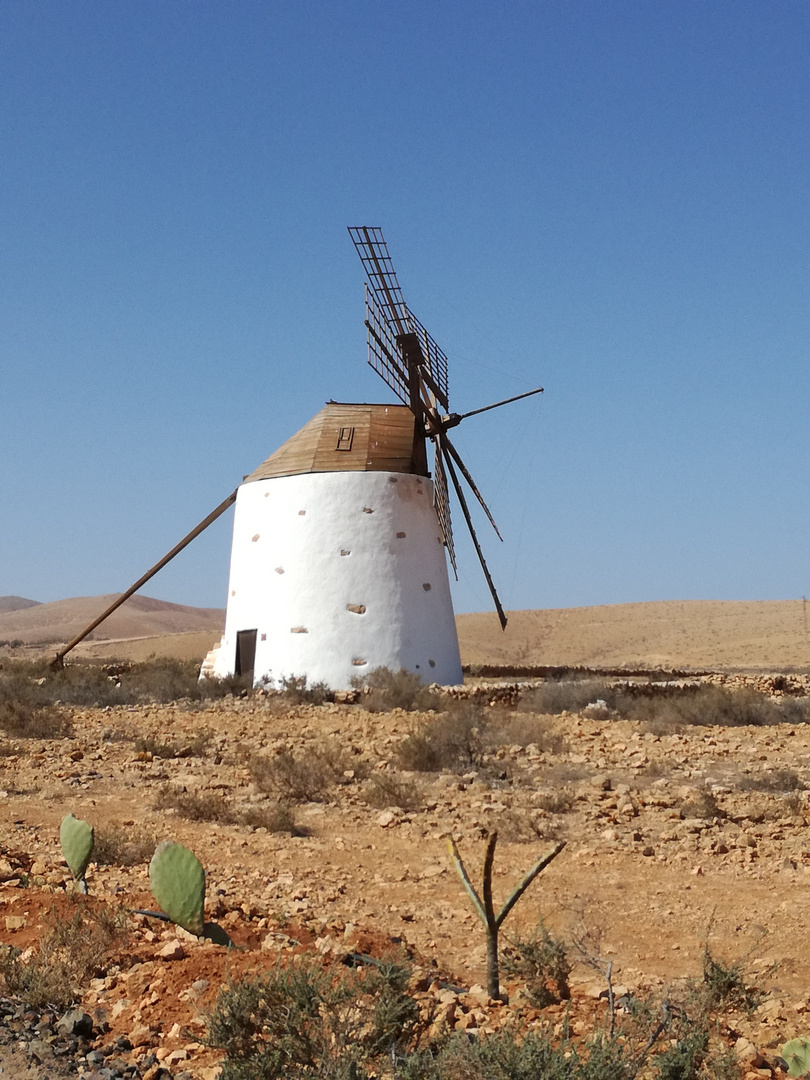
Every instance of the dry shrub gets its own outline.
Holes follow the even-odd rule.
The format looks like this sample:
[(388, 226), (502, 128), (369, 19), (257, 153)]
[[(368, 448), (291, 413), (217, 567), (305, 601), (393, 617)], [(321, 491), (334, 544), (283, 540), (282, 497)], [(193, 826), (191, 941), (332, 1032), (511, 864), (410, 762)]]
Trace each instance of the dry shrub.
[(0, 727), (8, 736), (39, 739), (53, 739), (70, 737), (73, 730), (72, 717), (67, 710), (55, 705), (38, 705), (23, 701), (0, 702)]
[(125, 934), (125, 917), (122, 912), (75, 895), (63, 911), (52, 908), (48, 922), (49, 928), (36, 953), (30, 959), (22, 960), (18, 950), (8, 947), (0, 956), (0, 970), (8, 993), (22, 999), (31, 1006), (49, 1005), (64, 1008), (79, 998), (89, 979), (105, 974), (105, 966), (115, 945)]
[(609, 700), (610, 691), (606, 681), (595, 679), (569, 679), (551, 680), (521, 690), (519, 706), (519, 711), (555, 715), (564, 712), (577, 712), (598, 700)]
[(569, 978), (572, 966), (565, 943), (553, 936), (542, 921), (529, 939), (518, 938), (510, 942), (510, 946), (503, 951), (502, 960), (503, 971), (508, 975), (525, 983), (528, 1001), (536, 1008), (541, 1009), (561, 1001), (570, 999)]
[(289, 805), (283, 802), (262, 806), (252, 806), (242, 811), (230, 804), (221, 794), (212, 792), (188, 792), (166, 785), (159, 790), (153, 805), (155, 809), (171, 809), (186, 820), (202, 822), (213, 822), (225, 825), (244, 825), (254, 829), (265, 828), (269, 833), (288, 832), (292, 835), (306, 835), (296, 824), (293, 812)]
[(644, 723), (648, 730), (656, 734), (664, 734), (690, 726), (766, 726), (781, 723), (786, 719), (782, 708), (772, 699), (752, 689), (732, 690), (722, 686), (702, 685), (698, 687), (686, 687), (667, 695), (648, 697), (628, 697), (621, 707), (621, 711), (627, 718)]
[(683, 818), (701, 818), (705, 819), (722, 818), (726, 816), (713, 792), (707, 788), (701, 788), (691, 798), (686, 800), (681, 805), (680, 810)]
[(170, 785), (164, 785), (157, 793), (153, 806), (155, 810), (173, 809), (182, 817), (192, 821), (218, 822), (222, 824), (237, 824), (238, 816), (234, 808), (221, 794), (209, 791), (197, 792), (182, 791)]
[(741, 790), (757, 791), (778, 793), (802, 791), (806, 786), (796, 772), (790, 769), (776, 769), (756, 775), (750, 775), (742, 777), (738, 785)]
[(307, 836), (309, 831), (296, 823), (294, 809), (287, 803), (280, 801), (260, 806), (254, 805), (241, 812), (239, 816), (240, 823), (254, 829), (264, 828), (268, 833), (288, 833), (292, 836)]
[(571, 810), (575, 802), (576, 796), (574, 791), (569, 786), (542, 794), (534, 801), (537, 808), (551, 814), (564, 814)]
[(395, 672), (386, 667), (377, 667), (364, 676), (358, 676), (352, 679), (352, 686), (363, 691), (360, 702), (367, 711), (376, 712), (387, 712), (397, 708), (407, 711), (436, 709), (439, 704), (439, 697), (422, 683), (418, 675), (403, 668)]
[(285, 749), (273, 757), (255, 756), (249, 760), (249, 768), (253, 781), (261, 791), (277, 793), (282, 799), (293, 802), (311, 802), (324, 801), (333, 787), (346, 779), (361, 779), (367, 771), (367, 765), (334, 742), (327, 742), (323, 747), (313, 750), (307, 750), (299, 756)]
[(539, 840), (558, 840), (560, 836), (559, 822), (550, 818), (536, 815), (527, 810), (511, 808), (500, 813), (490, 827), (493, 831), (497, 831), (503, 842), (520, 844), (535, 843)]
[(308, 704), (320, 705), (330, 701), (334, 700), (334, 695), (325, 682), (321, 681), (309, 686), (306, 676), (289, 676), (281, 679), (281, 688), (277, 694), (289, 705)]
[(153, 758), (168, 759), (205, 756), (211, 744), (212, 736), (209, 731), (199, 732), (190, 742), (164, 742), (157, 738), (150, 736), (133, 737), (134, 749), (138, 752), (151, 754)]
[(407, 812), (415, 812), (421, 809), (423, 801), (421, 786), (392, 772), (380, 772), (373, 776), (364, 793), (364, 798), (371, 806), (382, 809), (393, 807), (401, 809)]
[(142, 663), (122, 663), (107, 665), (84, 661), (69, 664), (60, 670), (51, 670), (46, 663), (10, 663), (0, 674), (0, 703), (7, 701), (27, 702), (40, 706), (58, 703), (83, 707), (134, 704), (148, 702), (164, 703), (184, 699), (198, 701), (248, 693), (251, 688), (249, 679), (242, 677), (198, 680), (199, 666), (196, 662), (163, 658)]
[(421, 772), (438, 772), (445, 769), (461, 772), (479, 768), (482, 764), (486, 717), (482, 707), (468, 700), (463, 700), (454, 703), (432, 721), (422, 724), (408, 735), (396, 748), (395, 753), (398, 762), (405, 770)]
[(535, 715), (520, 715), (504, 713), (495, 715), (487, 726), (485, 738), (488, 745), (493, 746), (507, 745), (525, 747), (533, 745), (540, 752), (559, 755), (568, 752), (568, 744), (564, 737), (552, 729), (543, 717)]
[(128, 867), (138, 865), (149, 861), (155, 849), (156, 843), (154, 835), (142, 828), (134, 829), (121, 826), (112, 825), (95, 828), (92, 859), (98, 866), (111, 866)]

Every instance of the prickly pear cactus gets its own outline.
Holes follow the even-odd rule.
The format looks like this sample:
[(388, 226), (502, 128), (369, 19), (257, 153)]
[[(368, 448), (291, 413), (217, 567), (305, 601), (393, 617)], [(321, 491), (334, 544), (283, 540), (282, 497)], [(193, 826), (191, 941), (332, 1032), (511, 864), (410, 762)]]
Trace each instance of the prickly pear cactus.
[[(90, 861), (94, 844), (94, 830), (86, 821), (76, 818), (71, 812), (63, 819), (60, 829), (60, 840), (63, 853), (74, 878), (81, 888), (84, 884), (84, 879), (87, 867)], [(85, 885), (82, 891), (86, 891)]]
[(799, 1037), (788, 1042), (783, 1046), (781, 1055), (788, 1064), (788, 1075), (796, 1077), (804, 1077), (810, 1074), (810, 1038), (804, 1037)]
[(171, 841), (163, 841), (156, 849), (149, 866), (150, 887), (154, 897), (163, 911), (171, 920), (191, 933), (200, 936), (203, 932), (204, 923), (203, 914), (205, 890), (205, 874), (202, 865), (193, 853), (181, 844)]

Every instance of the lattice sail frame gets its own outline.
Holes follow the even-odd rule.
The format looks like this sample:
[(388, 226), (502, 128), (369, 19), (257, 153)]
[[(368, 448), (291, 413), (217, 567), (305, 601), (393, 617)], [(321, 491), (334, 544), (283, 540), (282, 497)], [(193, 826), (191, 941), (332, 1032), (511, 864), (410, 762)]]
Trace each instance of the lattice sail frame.
[(397, 339), (400, 335), (415, 334), (422, 353), (418, 363), (421, 386), (445, 411), (449, 410), (447, 356), (405, 303), (381, 229), (376, 227), (349, 227), (349, 232), (367, 275), (368, 282), (366, 294), (369, 363), (406, 404), (411, 404), (408, 382), (408, 367)]
[(444, 543), (447, 550), (456, 580), (458, 580), (458, 575), (450, 514), (450, 506), (446, 475), (443, 462), (443, 458), (439, 442), (434, 447), (434, 504), (441, 529)]

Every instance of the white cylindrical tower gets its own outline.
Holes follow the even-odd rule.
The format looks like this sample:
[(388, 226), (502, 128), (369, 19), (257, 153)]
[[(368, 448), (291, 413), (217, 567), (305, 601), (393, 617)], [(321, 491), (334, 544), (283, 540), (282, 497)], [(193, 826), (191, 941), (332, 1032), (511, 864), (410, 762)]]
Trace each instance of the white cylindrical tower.
[(254, 683), (266, 678), (275, 686), (284, 678), (304, 675), (310, 684), (323, 681), (332, 689), (348, 689), (352, 679), (380, 666), (413, 671), (426, 683), (457, 684), (462, 676), (443, 539), (433, 502), (433, 487), (425, 469), (424, 440), (418, 435), (413, 414), (405, 406), (329, 405), (241, 484), (236, 501), (225, 635), (208, 668), (216, 676), (253, 671)]

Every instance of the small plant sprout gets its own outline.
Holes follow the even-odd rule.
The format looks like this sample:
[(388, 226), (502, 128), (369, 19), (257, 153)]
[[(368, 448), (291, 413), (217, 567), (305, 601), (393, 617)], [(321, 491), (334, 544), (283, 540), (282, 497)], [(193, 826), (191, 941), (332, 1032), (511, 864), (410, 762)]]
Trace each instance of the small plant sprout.
[(164, 918), (178, 925), (198, 937), (204, 937), (218, 944), (231, 945), (232, 941), (224, 930), (215, 923), (204, 923), (205, 873), (203, 867), (193, 852), (175, 841), (164, 841), (158, 845), (149, 865), (150, 886), (154, 897), (163, 910), (159, 913), (147, 912), (141, 913)]
[(803, 1077), (810, 1075), (810, 1037), (800, 1037), (789, 1041), (782, 1047), (781, 1055), (788, 1066), (788, 1076)]
[(497, 831), (493, 831), (488, 838), (483, 867), (483, 901), (471, 882), (453, 837), (448, 836), (448, 846), (453, 864), (485, 928), (487, 947), (487, 991), (491, 999), (504, 1000), (500, 990), (498, 952), (498, 937), (501, 926), (509, 913), (534, 880), (565, 847), (565, 842), (561, 841), (537, 861), (512, 892), (496, 915), (493, 904), (492, 891), (492, 875), (494, 856), (498, 835)]
[(85, 874), (92, 855), (94, 843), (94, 829), (85, 821), (77, 818), (70, 812), (62, 821), (60, 829), (60, 841), (64, 857), (73, 876), (76, 890), (86, 895), (87, 889)]

